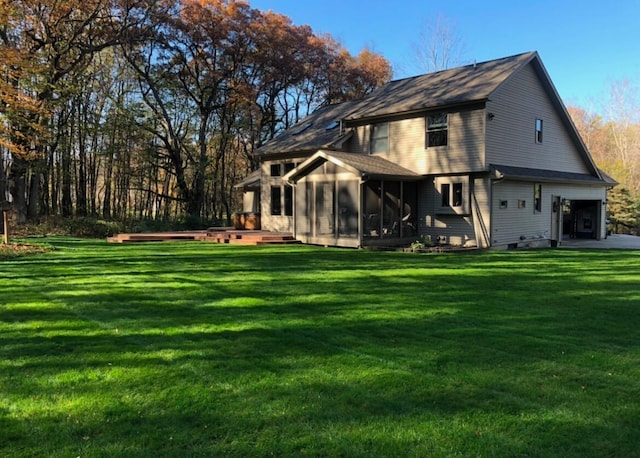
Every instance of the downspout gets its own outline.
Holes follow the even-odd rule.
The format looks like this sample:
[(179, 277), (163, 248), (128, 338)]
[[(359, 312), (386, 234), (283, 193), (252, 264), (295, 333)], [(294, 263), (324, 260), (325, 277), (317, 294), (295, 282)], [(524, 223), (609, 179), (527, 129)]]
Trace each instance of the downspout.
[(363, 189), (366, 182), (367, 178), (365, 174), (361, 174), (358, 189), (358, 203), (359, 201), (358, 209), (358, 247), (361, 248), (363, 247), (364, 233), (364, 221), (363, 223), (364, 215), (364, 194)]

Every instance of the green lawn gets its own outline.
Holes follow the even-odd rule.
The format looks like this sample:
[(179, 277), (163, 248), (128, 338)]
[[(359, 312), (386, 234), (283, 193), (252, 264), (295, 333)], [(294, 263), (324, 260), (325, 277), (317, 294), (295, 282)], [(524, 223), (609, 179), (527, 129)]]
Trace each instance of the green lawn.
[(112, 246), (101, 241), (55, 238), (46, 240), (57, 250), (29, 257), (0, 261), (0, 456), (49, 457), (186, 456), (505, 457), (640, 457), (640, 252), (622, 251), (550, 250), (421, 255), (298, 246), (243, 247), (193, 243), (156, 243)]

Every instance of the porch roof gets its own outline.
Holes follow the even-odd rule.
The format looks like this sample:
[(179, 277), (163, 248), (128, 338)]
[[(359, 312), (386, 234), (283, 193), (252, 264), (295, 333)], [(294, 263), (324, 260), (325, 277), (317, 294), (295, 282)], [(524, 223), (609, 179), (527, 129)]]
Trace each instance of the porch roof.
[(283, 177), (287, 181), (291, 183), (295, 183), (310, 173), (322, 164), (329, 161), (339, 167), (343, 168), (359, 177), (363, 180), (374, 179), (417, 181), (424, 177), (399, 165), (377, 156), (373, 156), (353, 153), (319, 150), (308, 159), (292, 170)]
[(570, 183), (590, 185), (613, 186), (618, 183), (611, 179), (611, 181), (589, 174), (567, 172), (554, 170), (536, 169), (530, 168), (491, 164), (491, 171), (495, 178), (514, 179), (525, 181), (534, 181), (560, 183)]
[(259, 189), (260, 187), (261, 173), (260, 169), (257, 169), (249, 174), (249, 175), (239, 182), (234, 185), (234, 189), (246, 190)]

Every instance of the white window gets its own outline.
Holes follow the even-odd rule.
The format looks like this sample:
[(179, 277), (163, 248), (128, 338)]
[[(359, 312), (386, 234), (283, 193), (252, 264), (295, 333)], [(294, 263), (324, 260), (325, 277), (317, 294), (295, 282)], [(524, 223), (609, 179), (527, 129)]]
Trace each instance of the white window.
[(437, 213), (442, 214), (469, 214), (469, 181), (468, 177), (438, 177), (435, 181), (437, 199), (436, 203), (437, 209)]

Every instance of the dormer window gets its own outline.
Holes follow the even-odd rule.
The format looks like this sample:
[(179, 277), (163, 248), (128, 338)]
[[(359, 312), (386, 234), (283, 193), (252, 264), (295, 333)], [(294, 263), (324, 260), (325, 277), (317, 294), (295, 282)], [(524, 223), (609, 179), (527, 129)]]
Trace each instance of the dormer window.
[(380, 153), (384, 153), (388, 152), (389, 148), (389, 126), (387, 122), (383, 122), (385, 123), (373, 124), (371, 132), (371, 154)]
[(295, 130), (292, 133), (292, 135), (300, 135), (312, 126), (312, 123), (306, 123), (301, 126), (300, 126)]
[(448, 114), (444, 112), (439, 113), (435, 113), (427, 116), (426, 121), (426, 147), (446, 146), (448, 142)]

